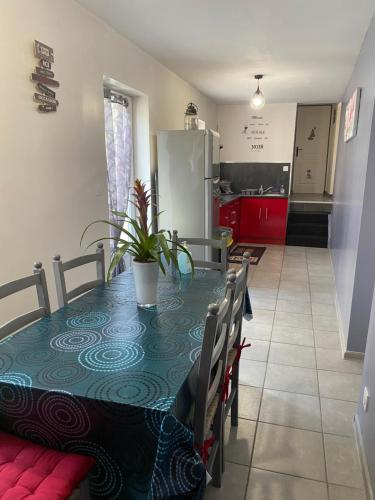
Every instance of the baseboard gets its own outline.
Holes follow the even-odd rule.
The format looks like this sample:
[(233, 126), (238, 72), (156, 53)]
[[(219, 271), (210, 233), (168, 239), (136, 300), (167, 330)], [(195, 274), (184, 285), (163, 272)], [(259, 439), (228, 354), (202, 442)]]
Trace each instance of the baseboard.
[(366, 496), (367, 500), (374, 500), (373, 490), (372, 488), (370, 475), (368, 466), (367, 459), (364, 447), (362, 435), (359, 422), (357, 416), (355, 416), (353, 422), (354, 430), (354, 434), (360, 460), (363, 476), (364, 479)]
[[(337, 293), (337, 289), (335, 281), (335, 274), (333, 273), (334, 284), (335, 296), (335, 305), (336, 313), (338, 321), (339, 336), (342, 354), (344, 359), (359, 359), (364, 360), (364, 353), (355, 351), (351, 351), (347, 350), (346, 338), (343, 333), (341, 313), (340, 311)], [(334, 269), (332, 259), (331, 249), (329, 249), (330, 258), (331, 262), (332, 269)]]

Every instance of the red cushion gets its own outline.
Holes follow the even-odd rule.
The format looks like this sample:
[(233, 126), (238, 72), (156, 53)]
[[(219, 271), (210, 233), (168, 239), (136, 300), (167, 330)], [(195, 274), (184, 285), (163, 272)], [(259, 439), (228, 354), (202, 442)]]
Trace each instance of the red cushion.
[(55, 451), (0, 431), (0, 500), (22, 500), (26, 499), (41, 500), (62, 500), (68, 498), (76, 487), (85, 477), (94, 463), (94, 459), (90, 457)]

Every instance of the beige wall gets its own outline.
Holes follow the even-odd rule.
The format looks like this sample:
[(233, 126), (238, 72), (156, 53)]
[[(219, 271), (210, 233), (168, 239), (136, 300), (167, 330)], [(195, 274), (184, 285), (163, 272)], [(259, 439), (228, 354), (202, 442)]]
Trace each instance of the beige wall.
[[(262, 110), (256, 111), (252, 110), (248, 104), (236, 105), (219, 105), (218, 112), (219, 130), (223, 147), (221, 151), (221, 161), (228, 162), (285, 162), (292, 163), (297, 103), (283, 103), (281, 104), (268, 104)], [(252, 131), (262, 130), (266, 134), (252, 134)], [(252, 148), (252, 145), (259, 145), (264, 147), (258, 149)], [(245, 125), (249, 128), (243, 134)], [(254, 136), (262, 137), (262, 139), (254, 139)]]
[[(111, 77), (148, 95), (151, 143), (157, 129), (175, 129), (183, 127), (183, 115), (186, 104), (190, 101), (197, 102), (201, 117), (210, 128), (217, 128), (216, 105), (72, 0), (0, 0), (0, 58), (2, 66), (0, 128), (0, 283), (17, 278), (30, 272), (34, 260), (41, 260), (46, 267), (53, 306), (55, 293), (50, 262), (54, 253), (59, 252), (65, 260), (80, 253), (79, 241), (82, 230), (89, 221), (107, 216), (106, 171), (103, 116), (103, 76)], [(54, 48), (55, 58), (54, 71), (62, 86), (56, 91), (60, 104), (57, 114), (38, 114), (31, 98), (35, 88), (29, 78), (36, 61), (33, 55), (33, 39), (38, 39)], [(0, 309), (0, 323), (13, 313), (19, 312), (30, 303), (29, 293), (21, 300), (11, 301)], [(93, 232), (92, 237), (105, 233), (104, 227)]]

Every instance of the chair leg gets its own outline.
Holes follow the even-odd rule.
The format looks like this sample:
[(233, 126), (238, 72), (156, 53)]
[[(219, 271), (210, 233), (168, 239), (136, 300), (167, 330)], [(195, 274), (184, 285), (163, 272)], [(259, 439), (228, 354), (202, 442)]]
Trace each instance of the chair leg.
[(223, 443), (224, 439), (223, 432), (224, 428), (223, 409), (223, 403), (220, 403), (219, 407), (216, 414), (213, 425), (213, 432), (217, 439), (218, 445), (212, 468), (212, 484), (214, 487), (221, 488), (221, 481), (223, 470), (222, 464), (223, 458)]
[(237, 361), (233, 364), (232, 371), (232, 375), (231, 384), (232, 388), (235, 392), (235, 396), (232, 403), (231, 410), (231, 425), (235, 427), (239, 426), (238, 425), (238, 410), (239, 396), (238, 392), (239, 382), (239, 362)]

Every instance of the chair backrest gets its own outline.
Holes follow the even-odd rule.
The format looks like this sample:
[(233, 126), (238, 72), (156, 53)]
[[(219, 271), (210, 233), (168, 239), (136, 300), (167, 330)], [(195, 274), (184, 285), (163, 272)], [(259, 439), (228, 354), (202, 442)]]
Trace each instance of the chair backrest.
[(195, 402), (194, 423), (193, 425), (194, 429), (195, 443), (201, 445), (205, 439), (205, 428), (208, 408), (216, 395), (219, 391), (221, 384), (225, 361), (223, 358), (223, 351), (228, 333), (229, 325), (233, 303), (233, 294), (229, 288), (221, 304), (210, 304), (208, 308), (208, 313), (206, 317), (206, 321), (202, 348), (199, 363), (196, 398)]
[(209, 247), (214, 248), (220, 250), (220, 261), (217, 262), (213, 261), (197, 260), (193, 259), (194, 265), (196, 268), (200, 268), (211, 269), (222, 271), (226, 271), (227, 267), (227, 234), (223, 232), (220, 239), (191, 238), (182, 238), (178, 236), (178, 231), (174, 229), (172, 239), (172, 250), (177, 258), (177, 248), (176, 244), (177, 242), (181, 244), (185, 242), (190, 246), (194, 246)]
[[(96, 253), (77, 257), (63, 263), (59, 254), (53, 257), (53, 264), (58, 302), (59, 308), (67, 305), (69, 301), (82, 294), (94, 288), (99, 285), (104, 283), (105, 279), (105, 274), (104, 251), (102, 243), (98, 243)], [(96, 262), (97, 275), (97, 279), (85, 283), (68, 292), (67, 292), (64, 272), (92, 262)]]
[(44, 268), (43, 270), (41, 262), (35, 262), (32, 275), (4, 284), (0, 286), (0, 299), (2, 299), (13, 294), (30, 287), (35, 286), (37, 293), (39, 308), (19, 316), (3, 325), (0, 328), (0, 339), (12, 333), (42, 317), (50, 314), (50, 306)]
[[(227, 288), (234, 287), (233, 305), (230, 326), (230, 334), (228, 338), (228, 343), (227, 350), (229, 351), (235, 343), (242, 325), (242, 321), (247, 287), (248, 272), (250, 260), (250, 254), (246, 251), (243, 255), (243, 261), (240, 270), (236, 272), (233, 268), (228, 271), (228, 283)], [(235, 280), (230, 280), (230, 275), (234, 275)], [(240, 343), (240, 338), (237, 339)]]

